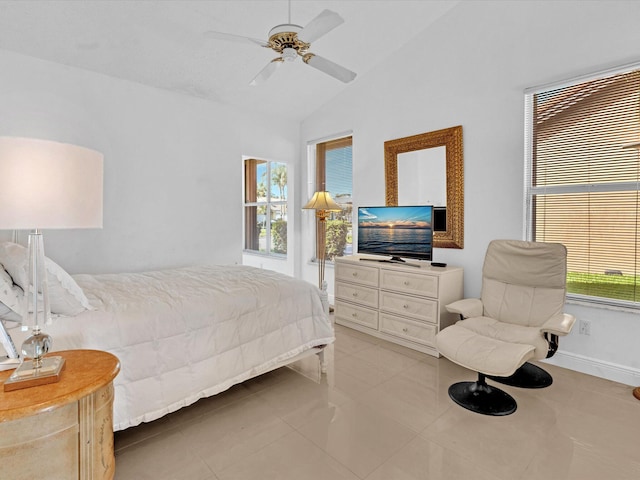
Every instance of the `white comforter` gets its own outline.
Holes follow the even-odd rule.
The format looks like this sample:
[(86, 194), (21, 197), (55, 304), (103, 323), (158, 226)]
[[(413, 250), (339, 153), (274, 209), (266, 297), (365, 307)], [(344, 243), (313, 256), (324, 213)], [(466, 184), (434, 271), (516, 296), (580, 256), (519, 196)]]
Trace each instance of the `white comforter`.
[(334, 332), (323, 309), (319, 290), (313, 285), (275, 272), (244, 266), (201, 266), (153, 272), (132, 274), (74, 275), (75, 279), (85, 292), (95, 310), (84, 312), (74, 317), (59, 317), (46, 330), (54, 339), (54, 350), (84, 348), (106, 350), (116, 355), (121, 361), (121, 373), (115, 378), (114, 430), (119, 430), (158, 418), (204, 397), (216, 394), (240, 382), (270, 370), (277, 364), (313, 347), (334, 342)]

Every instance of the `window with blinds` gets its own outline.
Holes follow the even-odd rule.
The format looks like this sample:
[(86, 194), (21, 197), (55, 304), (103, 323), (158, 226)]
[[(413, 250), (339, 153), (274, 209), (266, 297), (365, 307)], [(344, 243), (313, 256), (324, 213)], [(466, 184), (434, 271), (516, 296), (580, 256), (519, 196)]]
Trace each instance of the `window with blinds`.
[(640, 196), (640, 151), (637, 144), (640, 140), (640, 65), (619, 71), (609, 72), (561, 85), (526, 92), (526, 128), (527, 142), (525, 196), (527, 211), (527, 237), (536, 241), (564, 243), (568, 250), (568, 267), (567, 288), (569, 296), (591, 302), (640, 307), (639, 271), (640, 267)]
[(343, 209), (339, 212), (331, 212), (326, 225), (326, 260), (332, 260), (337, 256), (350, 255), (352, 251), (352, 142), (351, 135), (315, 144), (315, 177), (316, 191), (328, 191), (336, 203)]

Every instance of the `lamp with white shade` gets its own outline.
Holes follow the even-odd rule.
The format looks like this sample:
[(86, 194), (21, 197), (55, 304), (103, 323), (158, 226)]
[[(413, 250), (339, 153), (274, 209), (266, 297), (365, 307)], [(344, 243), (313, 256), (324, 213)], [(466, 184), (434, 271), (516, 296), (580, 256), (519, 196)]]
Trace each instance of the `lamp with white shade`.
[(28, 245), (28, 267), (24, 289), (25, 303), (23, 311), (22, 325), (32, 329), (32, 335), (22, 344), (22, 355), (34, 361), (22, 363), (7, 382), (21, 382), (28, 386), (56, 381), (64, 362), (62, 357), (44, 357), (51, 345), (51, 337), (42, 331), (42, 327), (51, 321), (44, 252), (43, 229), (101, 228), (103, 216), (103, 155), (97, 152), (83, 147), (46, 140), (15, 137), (0, 137), (0, 229), (13, 230), (30, 230)]

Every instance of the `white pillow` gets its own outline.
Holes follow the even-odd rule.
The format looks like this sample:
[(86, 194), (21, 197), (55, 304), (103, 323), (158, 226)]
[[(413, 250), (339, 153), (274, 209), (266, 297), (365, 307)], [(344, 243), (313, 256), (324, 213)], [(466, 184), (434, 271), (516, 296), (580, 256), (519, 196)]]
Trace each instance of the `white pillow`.
[[(58, 265), (49, 258), (45, 256), (45, 268), (47, 272), (47, 278), (51, 313), (72, 316), (76, 315), (87, 309), (91, 309), (89, 302), (82, 290), (71, 276)], [(0, 262), (12, 278), (14, 282), (24, 290), (27, 284), (28, 252), (24, 246), (10, 242), (2, 242), (0, 246)]]
[(23, 292), (21, 288), (14, 284), (9, 274), (5, 271), (4, 267), (0, 264), (0, 319), (4, 319), (14, 321), (21, 321), (23, 308)]

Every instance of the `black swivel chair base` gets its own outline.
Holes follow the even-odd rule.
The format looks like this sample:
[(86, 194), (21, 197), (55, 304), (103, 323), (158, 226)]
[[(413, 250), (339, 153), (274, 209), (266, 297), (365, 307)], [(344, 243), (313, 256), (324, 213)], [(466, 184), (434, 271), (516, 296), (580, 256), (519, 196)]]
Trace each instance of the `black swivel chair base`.
[(550, 374), (543, 369), (535, 365), (528, 362), (525, 362), (522, 366), (517, 369), (514, 374), (508, 377), (504, 377), (486, 376), (489, 378), (499, 383), (520, 388), (544, 388), (549, 386), (552, 384), (553, 380)]
[(476, 413), (493, 416), (502, 416), (509, 415), (515, 412), (517, 408), (517, 404), (514, 398), (510, 395), (502, 390), (487, 384), (485, 378), (485, 374), (479, 373), (477, 382), (462, 382), (456, 383), (450, 386), (448, 392), (452, 400), (460, 406)]

